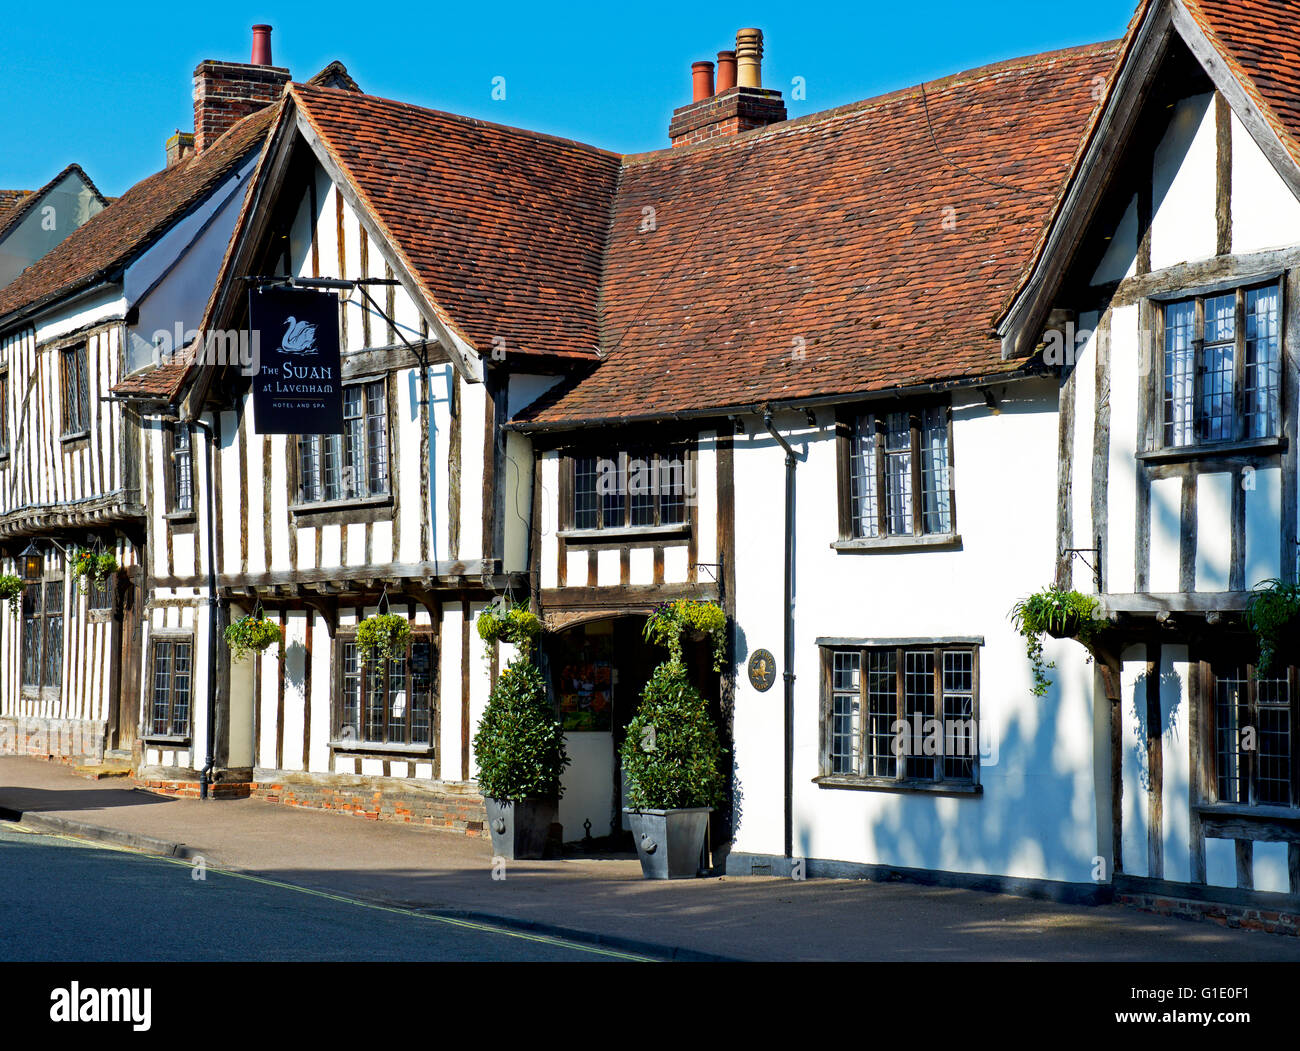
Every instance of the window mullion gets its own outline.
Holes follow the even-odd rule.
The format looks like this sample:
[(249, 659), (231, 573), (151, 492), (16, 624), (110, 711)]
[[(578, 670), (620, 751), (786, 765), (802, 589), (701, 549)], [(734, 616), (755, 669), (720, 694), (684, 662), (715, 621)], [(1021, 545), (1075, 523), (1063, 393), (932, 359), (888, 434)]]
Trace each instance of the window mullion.
[(1247, 437), (1246, 426), (1246, 410), (1244, 390), (1245, 384), (1245, 315), (1246, 295), (1243, 287), (1236, 290), (1234, 321), (1234, 354), (1233, 361), (1232, 436), (1235, 441), (1243, 440)]
[(933, 685), (934, 691), (934, 717), (937, 721), (939, 746), (934, 760), (935, 764), (934, 777), (936, 781), (945, 780), (946, 731), (943, 692), (943, 649), (935, 646), (934, 653)]
[(911, 488), (910, 500), (912, 509), (913, 536), (923, 536), (924, 524), (922, 512), (924, 502), (922, 492), (920, 446), (920, 413), (909, 413), (910, 462)]
[(896, 727), (901, 721), (907, 735), (908, 745), (896, 759), (896, 778), (901, 781), (907, 779), (910, 753), (915, 744), (912, 738), (910, 725), (906, 719), (904, 676), (905, 660), (904, 650), (900, 647), (895, 650), (896, 704)]
[(1192, 339), (1192, 395), (1191, 418), (1192, 440), (1193, 444), (1203, 443), (1205, 421), (1202, 403), (1204, 384), (1203, 380), (1205, 345), (1204, 330), (1205, 316), (1203, 296), (1195, 299)]
[(1240, 748), (1240, 725), (1239, 728), (1239, 752), (1243, 758), (1239, 761), (1246, 763), (1247, 803), (1252, 806), (1257, 805), (1258, 799), (1256, 782), (1257, 768), (1254, 760), (1260, 745), (1260, 721), (1258, 715), (1256, 680), (1257, 673), (1256, 666), (1252, 663), (1247, 666), (1247, 714), (1254, 732), (1253, 749)]

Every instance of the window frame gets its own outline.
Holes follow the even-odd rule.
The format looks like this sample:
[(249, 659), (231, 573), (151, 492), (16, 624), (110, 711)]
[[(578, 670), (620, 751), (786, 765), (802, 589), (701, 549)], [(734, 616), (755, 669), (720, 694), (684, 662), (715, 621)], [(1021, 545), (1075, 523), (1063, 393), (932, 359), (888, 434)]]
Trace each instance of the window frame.
[[(836, 414), (836, 437), (838, 480), (838, 542), (831, 547), (842, 550), (955, 544), (960, 542), (957, 519), (953, 414), (950, 398), (925, 398), (894, 402), (872, 402), (841, 408)], [(923, 482), (923, 441), (925, 412), (935, 410), (943, 412), (945, 427), (947, 485), (946, 490), (948, 506), (948, 527), (945, 531), (925, 532), (925, 488)], [(886, 439), (887, 417), (907, 413), (909, 436), (909, 507), (912, 529), (910, 533), (888, 531), (892, 505), (887, 498), (888, 486)], [(875, 421), (875, 470), (876, 534), (868, 535), (861, 532), (854, 505), (855, 461), (854, 449), (859, 439), (863, 419), (869, 416)]]
[(0, 365), (0, 465), (10, 458), (10, 418), (9, 403), (10, 374), (9, 365)]
[[(21, 660), (19, 670), (20, 692), (27, 696), (53, 697), (61, 693), (63, 682), (63, 665), (66, 647), (66, 637), (71, 606), (75, 609), (76, 594), (71, 595), (74, 601), (70, 604), (66, 568), (60, 555), (44, 559), (44, 570), (40, 581), (29, 582), (24, 588), (20, 613)], [(37, 649), (37, 678), (34, 682), (29, 679), (30, 649), (28, 604), (30, 599), (36, 607), (35, 621), (39, 628), (39, 645)], [(50, 664), (50, 654), (47, 644), (50, 639), (50, 622), (57, 618), (59, 623), (56, 634), (58, 647), (53, 668)], [(57, 586), (60, 601), (58, 610), (51, 611), (48, 604), (51, 586)], [(47, 682), (47, 671), (51, 675)]]
[[(1266, 705), (1288, 713), (1289, 754), (1287, 760), (1288, 803), (1260, 802), (1258, 767), (1260, 729), (1257, 667), (1248, 649), (1238, 652), (1215, 653), (1200, 661), (1208, 762), (1202, 794), (1208, 806), (1253, 811), (1263, 814), (1282, 812), (1294, 815), (1300, 814), (1300, 750), (1297, 746), (1297, 730), (1300, 725), (1300, 667), (1296, 664), (1285, 665), (1285, 675), (1270, 674), (1269, 680), (1284, 679), (1288, 687), (1287, 703)], [(1247, 802), (1222, 798), (1220, 787), (1221, 770), (1219, 684), (1224, 670), (1246, 670), (1247, 693), (1246, 704), (1250, 723), (1237, 722), (1237, 731), (1249, 725), (1256, 728), (1256, 748), (1243, 750), (1239, 736), (1235, 754), (1240, 776), (1245, 781)]]
[[(59, 348), (61, 403), (61, 440), (71, 440), (88, 436), (90, 427), (88, 345), (84, 340), (77, 343)], [(70, 390), (70, 383), (75, 386), (75, 390)]]
[[(819, 773), (813, 780), (819, 787), (968, 795), (982, 795), (980, 776), (980, 651), (985, 641), (981, 638), (930, 639), (819, 639), (821, 674), (819, 726)], [(921, 718), (921, 748), (929, 735), (927, 722), (940, 716), (939, 753), (931, 756), (893, 755), (886, 756), (867, 748), (867, 738), (880, 735), (871, 724), (869, 657), (873, 654), (893, 656), (893, 719), (886, 726), (891, 745), (901, 718), (915, 731), (914, 715), (908, 716), (907, 655), (921, 653), (932, 656), (930, 714)], [(835, 695), (848, 692), (835, 688), (835, 654), (858, 656), (856, 772), (835, 770)], [(970, 690), (945, 691), (945, 653), (969, 654)], [(948, 719), (969, 719), (972, 754), (961, 756), (949, 751)], [(945, 698), (963, 698), (969, 693), (970, 716), (948, 716), (944, 707)], [(893, 776), (863, 772), (874, 757), (877, 761), (893, 759)], [(969, 761), (970, 777), (949, 775), (944, 765), (948, 759)], [(933, 763), (933, 777), (916, 776), (910, 766), (919, 759), (919, 764)]]
[[(686, 538), (693, 527), (695, 502), (691, 492), (692, 481), (697, 478), (696, 442), (690, 440), (674, 441), (633, 440), (605, 443), (598, 446), (568, 448), (562, 451), (558, 537), (571, 541), (613, 539), (643, 536)], [(661, 475), (665, 461), (679, 460), (682, 466), (681, 519), (676, 522), (663, 522), (665, 492), (652, 492), (654, 519), (653, 523), (637, 524), (632, 521), (634, 507), (629, 487), (624, 483), (622, 498), (622, 523), (606, 525), (604, 503), (596, 492), (596, 525), (580, 527), (577, 523), (577, 501), (579, 496), (577, 473), (579, 460), (595, 458), (598, 475), (601, 461), (611, 461), (618, 456), (619, 470), (626, 480), (632, 461), (642, 462), (649, 456), (652, 477)]]
[[(196, 647), (194, 634), (189, 632), (159, 631), (150, 633), (147, 690), (144, 706), (145, 731), (142, 735), (143, 741), (186, 745), (192, 740), (195, 696), (194, 692)], [(188, 694), (184, 726), (177, 732), (175, 655), (173, 650), (168, 674), (167, 721), (167, 732), (156, 730), (156, 717), (157, 663), (160, 645), (174, 647), (178, 645), (189, 646)]]
[[(292, 463), (291, 510), (297, 512), (368, 506), (392, 501), (394, 452), (394, 407), (389, 374), (349, 378), (342, 386), (346, 405), (347, 390), (362, 387), (363, 412), (360, 417), (364, 460), (352, 495), (327, 499), (322, 495), (329, 489), (324, 464), (324, 440), (338, 439), (338, 455), (342, 457), (347, 437), (346, 432), (338, 435), (298, 435), (294, 437)], [(368, 423), (371, 419), (383, 419), (384, 488), (382, 492), (373, 492), (369, 489), (373, 454)], [(321, 498), (307, 500), (303, 468), (303, 454), (305, 443), (316, 442), (315, 487)], [(369, 403), (369, 389), (377, 386), (384, 399), (383, 414), (371, 414), (367, 411)], [(339, 464), (337, 488), (341, 491), (343, 465)]]
[[(403, 741), (392, 740), (389, 734), (390, 703), (383, 704), (384, 741), (368, 739), (360, 733), (354, 738), (344, 737), (344, 727), (352, 725), (344, 718), (345, 679), (349, 677), (346, 658), (346, 646), (356, 644), (356, 627), (338, 628), (331, 648), (333, 661), (333, 687), (331, 695), (331, 733), (330, 748), (337, 753), (375, 753), (404, 755), (437, 761), (439, 753), (439, 727), (440, 651), (436, 626), (413, 624), (404, 664), (407, 698)], [(431, 666), (429, 670), (428, 742), (412, 741), (412, 710), (409, 685), (412, 679), (411, 658), (416, 643), (428, 644), (431, 654)], [(360, 660), (358, 655), (357, 665), (358, 695), (357, 725), (364, 729), (367, 725), (368, 678), (376, 670)], [(385, 667), (386, 688), (390, 699), (392, 685)]]
[[(168, 424), (166, 428), (166, 517), (170, 519), (188, 520), (195, 517), (194, 454), (194, 433), (187, 423), (178, 420)], [(177, 467), (179, 457), (175, 438), (181, 433), (186, 435), (188, 443), (187, 451), (184, 455), (188, 457), (188, 483), (184, 495), (181, 488)], [(181, 506), (182, 494), (188, 499), (188, 506)]]
[[(1147, 441), (1148, 455), (1164, 458), (1231, 452), (1234, 448), (1276, 445), (1282, 439), (1286, 411), (1285, 376), (1287, 338), (1286, 321), (1286, 273), (1181, 292), (1152, 298), (1155, 367), (1150, 370), (1152, 381), (1150, 391), (1152, 424)], [(1270, 288), (1277, 294), (1277, 384), (1275, 390), (1277, 409), (1270, 434), (1249, 436), (1250, 414), (1246, 410), (1247, 294)], [(1232, 376), (1231, 434), (1225, 438), (1204, 438), (1206, 419), (1204, 405), (1205, 347), (1221, 343), (1205, 341), (1205, 301), (1231, 295), (1235, 297)], [(1192, 439), (1183, 445), (1168, 441), (1168, 428), (1178, 425), (1167, 417), (1166, 388), (1170, 374), (1167, 322), (1169, 308), (1193, 303), (1191, 416), (1189, 423)]]

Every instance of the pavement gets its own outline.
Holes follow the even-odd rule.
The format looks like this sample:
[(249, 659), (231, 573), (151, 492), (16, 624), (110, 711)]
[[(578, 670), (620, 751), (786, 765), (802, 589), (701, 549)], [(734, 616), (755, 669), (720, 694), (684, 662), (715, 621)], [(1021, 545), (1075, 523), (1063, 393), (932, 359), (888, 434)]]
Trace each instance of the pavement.
[(86, 781), (65, 766), (21, 757), (0, 757), (0, 817), (21, 818), (21, 828), (64, 834), (195, 864), (198, 857), (209, 871), (239, 873), (428, 915), (487, 922), (662, 959), (686, 960), (1047, 961), (1300, 961), (1300, 939), (1145, 914), (1122, 906), (1075, 906), (976, 891), (857, 880), (792, 880), (775, 877), (727, 877), (674, 881), (644, 881), (635, 857), (568, 857), (561, 860), (508, 862), (504, 872), (494, 868), (489, 842), (438, 830), (293, 808), (256, 799), (205, 801), (164, 797), (110, 782)]

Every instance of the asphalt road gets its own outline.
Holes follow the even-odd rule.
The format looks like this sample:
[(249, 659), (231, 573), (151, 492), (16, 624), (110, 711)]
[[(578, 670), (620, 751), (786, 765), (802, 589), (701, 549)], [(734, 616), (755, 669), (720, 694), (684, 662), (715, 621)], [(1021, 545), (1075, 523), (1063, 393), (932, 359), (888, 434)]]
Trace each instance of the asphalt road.
[(90, 845), (65, 837), (35, 834), (0, 825), (0, 961), (397, 961), (461, 961), (612, 962), (642, 957), (561, 939), (380, 905), (208, 867), (198, 880), (194, 864)]

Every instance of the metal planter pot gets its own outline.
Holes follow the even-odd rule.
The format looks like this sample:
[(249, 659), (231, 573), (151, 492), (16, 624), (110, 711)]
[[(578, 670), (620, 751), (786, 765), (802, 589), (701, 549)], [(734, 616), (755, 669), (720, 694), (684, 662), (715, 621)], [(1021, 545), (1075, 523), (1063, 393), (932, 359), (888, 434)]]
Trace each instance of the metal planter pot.
[(628, 817), (644, 877), (650, 879), (693, 878), (708, 870), (708, 862), (703, 858), (711, 807), (661, 810), (641, 810), (625, 808), (624, 812)]
[(546, 856), (551, 825), (557, 822), (558, 797), (535, 797), (516, 802), (504, 801), (484, 796), (488, 822), (494, 854), (511, 860), (526, 859), (539, 859)]

